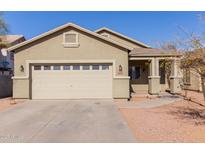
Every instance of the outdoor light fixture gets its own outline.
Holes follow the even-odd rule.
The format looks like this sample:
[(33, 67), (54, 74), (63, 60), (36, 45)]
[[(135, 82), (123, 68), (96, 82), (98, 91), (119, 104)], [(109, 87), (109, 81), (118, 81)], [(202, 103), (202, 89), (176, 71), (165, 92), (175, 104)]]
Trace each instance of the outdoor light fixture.
[(122, 65), (119, 65), (119, 74), (122, 74), (123, 70)]
[(23, 72), (24, 72), (24, 66), (22, 64), (20, 67), (20, 71)]

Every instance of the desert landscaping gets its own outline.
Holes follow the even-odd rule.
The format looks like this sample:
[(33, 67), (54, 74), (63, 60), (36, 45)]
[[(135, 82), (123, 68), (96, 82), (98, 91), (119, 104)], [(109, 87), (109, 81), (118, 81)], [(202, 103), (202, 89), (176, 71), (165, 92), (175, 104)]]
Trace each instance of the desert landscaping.
[[(203, 97), (202, 93), (192, 91), (188, 91), (187, 99), (182, 99), (178, 101), (169, 104), (161, 105), (157, 107), (143, 108), (135, 108), (133, 107), (129, 108), (119, 107), (120, 112), (135, 136), (138, 142), (159, 143), (163, 143), (194, 142), (205, 142), (205, 102), (203, 101)], [(16, 101), (9, 97), (10, 98), (5, 98), (0, 100), (0, 112), (17, 106), (24, 101)], [(148, 98), (144, 98), (135, 98), (129, 103), (134, 104), (139, 104), (145, 102), (149, 103), (150, 99), (156, 99), (156, 97)], [(182, 92), (181, 96), (184, 96), (184, 92)], [(122, 103), (128, 103), (124, 102)]]
[(203, 99), (202, 93), (190, 91), (188, 93), (188, 98), (195, 101), (184, 100), (178, 101), (171, 104), (158, 107), (154, 108), (138, 109), (134, 109), (120, 108), (120, 111), (135, 135), (138, 138), (139, 142), (166, 142), (164, 143), (171, 142), (205, 142), (205, 103)]

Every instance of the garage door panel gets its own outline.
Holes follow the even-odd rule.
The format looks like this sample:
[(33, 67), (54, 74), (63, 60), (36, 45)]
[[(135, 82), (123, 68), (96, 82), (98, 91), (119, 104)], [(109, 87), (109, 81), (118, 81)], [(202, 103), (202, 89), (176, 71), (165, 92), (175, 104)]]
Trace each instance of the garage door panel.
[(91, 98), (112, 98), (112, 67), (111, 65), (109, 70), (48, 70), (36, 70), (38, 71), (33, 70), (32, 73), (32, 98), (35, 99), (68, 99)]

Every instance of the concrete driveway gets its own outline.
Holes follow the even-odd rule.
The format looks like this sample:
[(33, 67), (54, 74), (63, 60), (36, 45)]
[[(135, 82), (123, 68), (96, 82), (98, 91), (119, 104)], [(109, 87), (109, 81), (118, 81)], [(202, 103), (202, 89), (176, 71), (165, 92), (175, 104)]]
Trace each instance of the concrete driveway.
[(32, 100), (18, 105), (17, 106), (0, 112), (0, 142), (136, 142), (135, 138), (122, 116), (115, 105), (111, 100), (85, 100), (53, 101), (44, 101), (40, 100), (36, 101)]

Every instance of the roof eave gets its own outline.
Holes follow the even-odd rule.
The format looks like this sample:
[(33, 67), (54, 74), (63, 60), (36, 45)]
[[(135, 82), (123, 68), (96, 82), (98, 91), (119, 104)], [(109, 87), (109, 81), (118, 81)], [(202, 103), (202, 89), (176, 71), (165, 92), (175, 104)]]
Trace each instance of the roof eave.
[(65, 28), (70, 26), (85, 32), (97, 37), (103, 40), (111, 43), (128, 50), (129, 51), (133, 50), (134, 49), (128, 46), (124, 45), (123, 45), (115, 41), (105, 37), (101, 36), (101, 35), (86, 29), (72, 23), (68, 23), (68, 24), (63, 25), (49, 31), (35, 37), (23, 42), (11, 47), (6, 50), (9, 51), (13, 51), (23, 46), (33, 42), (44, 37), (61, 30)]
[(181, 54), (139, 54), (135, 55), (129, 55), (129, 57), (180, 57), (183, 55)]
[(95, 32), (97, 33), (103, 31), (107, 31), (119, 36), (123, 38), (131, 41), (142, 46), (147, 48), (151, 48), (152, 47), (139, 41), (135, 40), (120, 33), (114, 31), (106, 27), (102, 27), (102, 28), (96, 30)]

